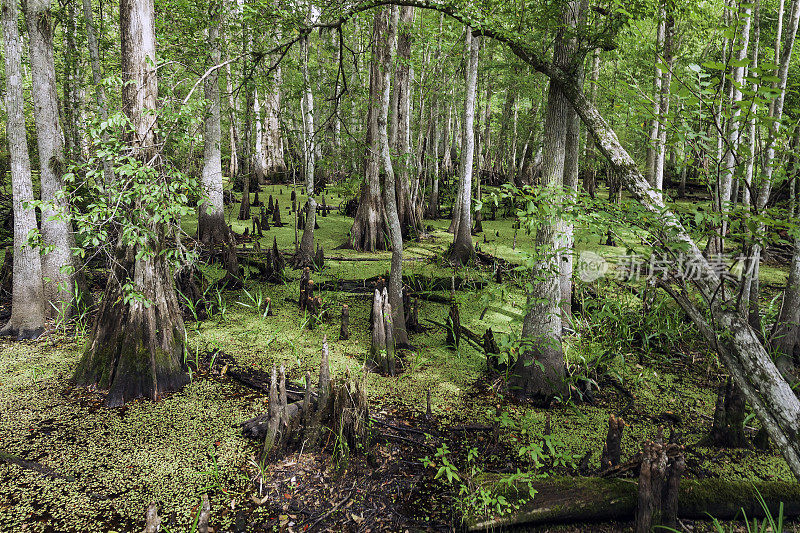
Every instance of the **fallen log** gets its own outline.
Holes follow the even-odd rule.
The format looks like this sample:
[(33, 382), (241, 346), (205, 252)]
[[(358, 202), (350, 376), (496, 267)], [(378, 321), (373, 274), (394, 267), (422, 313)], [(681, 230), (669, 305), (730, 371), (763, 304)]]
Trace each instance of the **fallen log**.
[[(566, 477), (533, 481), (532, 486), (537, 492), (533, 499), (522, 504), (517, 513), (498, 519), (489, 519), (474, 517), (467, 519), (467, 531), (499, 530), (511, 526), (530, 526), (611, 520), (633, 520), (635, 516), (638, 490), (638, 482), (630, 479), (611, 479), (591, 477), (575, 478)], [(764, 516), (764, 511), (759, 502), (759, 493), (772, 514), (777, 514), (779, 504), (783, 502), (783, 512), (785, 517), (800, 516), (800, 484), (792, 482), (759, 482), (713, 479), (685, 479), (680, 481), (677, 502), (677, 517), (687, 519), (709, 519), (709, 515), (720, 520), (742, 519), (742, 510), (751, 518)], [(495, 485), (509, 501), (516, 501), (520, 495), (528, 494), (528, 488), (526, 484), (503, 489), (497, 474), (485, 474), (477, 481), (482, 485)]]

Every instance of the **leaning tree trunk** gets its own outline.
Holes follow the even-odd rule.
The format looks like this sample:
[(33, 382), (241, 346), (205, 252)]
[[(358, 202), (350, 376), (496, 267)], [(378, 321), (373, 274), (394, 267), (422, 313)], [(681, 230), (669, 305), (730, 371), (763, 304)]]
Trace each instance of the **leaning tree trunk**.
[(314, 117), (314, 100), (309, 78), (308, 68), (309, 54), (309, 40), (307, 34), (300, 40), (301, 48), (303, 83), (304, 92), (301, 105), (303, 124), (303, 146), (304, 172), (306, 184), (307, 203), (305, 213), (306, 218), (299, 250), (295, 262), (295, 266), (299, 267), (312, 266), (314, 251), (314, 230), (316, 222), (316, 202), (314, 198), (314, 181), (316, 149)]
[(392, 6), (390, 10), (391, 14), (385, 41), (381, 47), (382, 91), (380, 105), (380, 111), (377, 122), (381, 157), (385, 174), (384, 187), (384, 199), (392, 248), (392, 257), (388, 290), (392, 313), (392, 321), (395, 343), (399, 345), (408, 344), (403, 303), (402, 267), (403, 257), (403, 239), (396, 195), (395, 176), (392, 163), (387, 129), (390, 89), (390, 78), (392, 55), (395, 45), (397, 26), (399, 15), (399, 10), (398, 6)]
[(382, 78), (379, 71), (379, 42), (385, 29), (384, 19), (379, 11), (374, 16), (372, 41), (373, 45), (373, 53), (370, 65), (370, 95), (368, 107), (366, 143), (367, 149), (365, 164), (365, 181), (362, 187), (360, 200), (351, 230), (347, 245), (358, 251), (373, 251), (386, 249), (388, 232), (385, 210), (381, 195), (378, 123), (379, 103), (382, 92)]
[(67, 199), (61, 193), (64, 189), (62, 174), (64, 170), (64, 141), (59, 119), (53, 51), (50, 4), (49, 0), (29, 0), (26, 5), (25, 19), (28, 27), (32, 81), (32, 94), (40, 165), (41, 199), (46, 205), (42, 207), (41, 229), (43, 245), (51, 249), (42, 256), (42, 273), (46, 281), (44, 285), (45, 295), (51, 305), (47, 312), (51, 315), (69, 315), (74, 291), (73, 278), (75, 263), (72, 254), (75, 243), (68, 214), (69, 210)]
[(450, 258), (452, 262), (463, 265), (468, 263), (473, 259), (474, 251), (472, 240), (472, 179), (475, 142), (474, 133), (474, 118), (477, 87), (478, 54), (480, 43), (480, 38), (472, 35), (472, 29), (467, 27), (467, 49), (468, 63), (463, 128), (462, 132), (463, 144), (459, 170), (460, 178), (457, 205), (458, 209), (454, 206), (453, 220), (454, 225), (453, 229), (454, 237)]
[(22, 42), (17, 25), (17, 0), (5, 0), (1, 6), (3, 31), (6, 87), (5, 98), (7, 117), (6, 129), (9, 146), (14, 226), (13, 277), (12, 290), (12, 313), (10, 319), (0, 331), (1, 336), (12, 336), (18, 339), (34, 339), (40, 336), (44, 330), (45, 310), (41, 257), (37, 249), (26, 246), (28, 234), (38, 228), (35, 209), (25, 209), (22, 203), (34, 200), (25, 124), (22, 63)]
[(222, 163), (221, 158), (221, 117), (218, 72), (216, 68), (221, 58), (219, 32), (221, 4), (217, 3), (213, 7), (212, 19), (208, 31), (208, 42), (212, 64), (208, 68), (215, 68), (207, 77), (204, 82), (205, 97), (210, 107), (204, 123), (204, 162), (201, 181), (204, 197), (198, 207), (198, 238), (206, 246), (213, 247), (222, 246), (228, 240), (229, 232), (224, 216)]
[(665, 205), (660, 195), (648, 185), (635, 162), (620, 143), (615, 133), (570, 77), (561, 70), (545, 63), (525, 49), (515, 44), (515, 51), (560, 86), (598, 143), (598, 147), (626, 187), (648, 212), (659, 218), (661, 230), (658, 235), (664, 244), (664, 250), (684, 250), (686, 260), (697, 264), (700, 276), (695, 282), (695, 286), (710, 303), (715, 320), (708, 324), (699, 308), (681, 293), (671, 290), (671, 295), (690, 316), (705, 338), (717, 348), (724, 363), (765, 427), (771, 439), (775, 442), (793, 473), (800, 480), (800, 441), (796, 438), (800, 433), (800, 401), (778, 370), (756, 332), (732, 305), (714, 298), (721, 280), (676, 216)]
[[(106, 405), (116, 406), (138, 397), (158, 398), (162, 393), (178, 389), (188, 382), (188, 376), (182, 367), (184, 326), (174, 288), (174, 281), (163, 253), (163, 244), (168, 241), (163, 225), (155, 224), (149, 229), (157, 241), (130, 245), (118, 244), (116, 256), (88, 347), (76, 370), (74, 379), (79, 385), (94, 386), (109, 390)], [(157, 112), (157, 78), (155, 66), (155, 18), (153, 0), (122, 0), (120, 5), (121, 61), (125, 82), (122, 95), (123, 109), (134, 126), (128, 141), (139, 159), (146, 162), (154, 158), (156, 142), (154, 129)], [(141, 297), (125, 298), (125, 284), (132, 284)]]

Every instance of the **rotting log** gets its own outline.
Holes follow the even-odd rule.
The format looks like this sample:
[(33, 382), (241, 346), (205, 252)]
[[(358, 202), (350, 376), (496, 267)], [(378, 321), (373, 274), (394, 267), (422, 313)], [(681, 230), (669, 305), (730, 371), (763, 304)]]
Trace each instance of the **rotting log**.
[[(532, 526), (608, 520), (631, 520), (635, 517), (638, 487), (638, 482), (630, 479), (612, 479), (592, 477), (558, 477), (533, 481), (532, 486), (537, 492), (532, 500), (523, 503), (516, 513), (499, 519), (467, 518), (467, 531), (499, 530), (512, 526)], [(684, 479), (680, 481), (677, 496), (677, 517), (684, 519), (708, 520), (709, 515), (724, 521), (742, 517), (742, 510), (751, 518), (765, 516), (758, 499), (759, 493), (774, 516), (780, 503), (784, 503), (783, 512), (786, 517), (800, 516), (800, 484), (793, 482), (757, 482), (708, 478), (700, 480), (694, 479)], [(504, 488), (498, 474), (485, 474), (476, 481), (482, 485), (495, 485), (512, 503), (529, 492), (526, 484)]]

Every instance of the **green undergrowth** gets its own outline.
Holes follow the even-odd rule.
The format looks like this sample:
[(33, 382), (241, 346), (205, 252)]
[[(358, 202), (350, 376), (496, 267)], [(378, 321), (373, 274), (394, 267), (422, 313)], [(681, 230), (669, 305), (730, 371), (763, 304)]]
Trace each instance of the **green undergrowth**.
[[(0, 343), (0, 451), (41, 463), (74, 480), (53, 479), (0, 462), (0, 531), (131, 531), (141, 529), (144, 508), (150, 501), (162, 501), (169, 531), (188, 530), (201, 493), (210, 494), (214, 526), (219, 532), (232, 524), (235, 509), (252, 494), (247, 468), (258, 447), (242, 438), (236, 424), (266, 410), (264, 397), (229, 380), (198, 376), (183, 390), (158, 402), (136, 401), (123, 409), (100, 409), (98, 393), (73, 389), (69, 382), (87, 339), (58, 333), (36, 342)], [(445, 323), (448, 305), (421, 300), (420, 321), (428, 330), (410, 337), (415, 349), (402, 352), (401, 375), (392, 378), (369, 374), (364, 377), (373, 412), (405, 417), (422, 415), (429, 390), (433, 414), (440, 425), (491, 423), (498, 401), (517, 427), (525, 427), (527, 438), (542, 438), (547, 425), (564, 453), (579, 458), (592, 451), (596, 468), (611, 413), (620, 414), (630, 423), (623, 436), (623, 458), (630, 457), (673, 416), (686, 444), (690, 475), (738, 480), (793, 480), (787, 466), (775, 451), (717, 450), (697, 445), (709, 429), (721, 370), (717, 361), (689, 329), (674, 323), (676, 334), (658, 334), (658, 320), (674, 320), (678, 313), (670, 302), (649, 323), (631, 294), (611, 284), (602, 287), (604, 298), (619, 302), (602, 317), (596, 309), (576, 318), (576, 333), (564, 337), (571, 372), (591, 377), (601, 389), (594, 405), (569, 400), (546, 410), (507, 403), (492, 392), (501, 378), (487, 379), (485, 355), (464, 341), (457, 351), (445, 347), (445, 330), (431, 322)], [(283, 363), (291, 380), (299, 380), (307, 370), (316, 382), (323, 338), (328, 338), (333, 373), (360, 375), (369, 346), (370, 295), (327, 291), (320, 292), (330, 318), (311, 329), (297, 308), (299, 272), (287, 269), (287, 282), (277, 285), (248, 281), (247, 292), (272, 298), (272, 316), (256, 312), (244, 290), (222, 292), (223, 308), (201, 323), (187, 323), (187, 360), (221, 350), (242, 364), (262, 371)], [(500, 339), (518, 332), (525, 309), (524, 278), (507, 277), (503, 286), (493, 282), (491, 269), (466, 268), (456, 275), (487, 284), (481, 291), (456, 291), (462, 323), (480, 336), (490, 326)], [(311, 276), (317, 282), (367, 278), (388, 273), (390, 252), (367, 254), (336, 248), (345, 241), (352, 220), (335, 213), (320, 218), (316, 238), (326, 251), (325, 267)], [(447, 220), (429, 221), (430, 237), (407, 245), (404, 273), (426, 279), (453, 276), (454, 270), (439, 259), (453, 237), (446, 233)], [(515, 263), (522, 260), (534, 237), (518, 230), (515, 246), (512, 219), (484, 220), (485, 235), (474, 238), (481, 250)], [(259, 199), (278, 195), (285, 227), (266, 231), (260, 246), (270, 246), (274, 235), (281, 250), (292, 251), (295, 237), (288, 186), (266, 186)], [(621, 254), (625, 249), (600, 246), (600, 232), (580, 227), (576, 247), (607, 255)], [(339, 311), (345, 302), (350, 308), (350, 340), (339, 340)], [(240, 234), (250, 223), (237, 221), (229, 208), (228, 220)], [(529, 444), (510, 433), (502, 438), (511, 447)], [(203, 267), (211, 280), (223, 276), (218, 266)], [(344, 201), (334, 191), (325, 197), (329, 206)], [(196, 221), (184, 220), (186, 231), (193, 234)], [(384, 259), (380, 261), (338, 261), (363, 257)], [(748, 425), (759, 427), (756, 419), (748, 419)]]

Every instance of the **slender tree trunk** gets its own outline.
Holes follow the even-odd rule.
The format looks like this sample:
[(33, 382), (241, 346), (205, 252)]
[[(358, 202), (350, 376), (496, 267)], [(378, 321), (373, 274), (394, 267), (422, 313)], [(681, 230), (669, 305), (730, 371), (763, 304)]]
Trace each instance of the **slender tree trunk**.
[[(739, 156), (741, 103), (742, 97), (741, 87), (744, 79), (749, 40), (752, 15), (752, 3), (741, 3), (738, 30), (738, 39), (734, 48), (736, 63), (732, 70), (733, 79), (730, 104), (731, 108), (731, 116), (727, 123), (728, 127), (720, 194), (720, 211), (722, 215), (722, 229), (719, 237), (720, 243), (724, 243), (728, 225), (727, 214), (730, 210), (729, 204), (733, 201), (733, 182)], [(720, 248), (720, 252), (724, 249)]]
[[(591, 198), (595, 198), (597, 182), (597, 169), (598, 163), (594, 139), (587, 132), (585, 162), (586, 172), (584, 180), (584, 188)], [(600, 60), (600, 49), (595, 49), (593, 53), (591, 74), (590, 75), (590, 86), (589, 91), (591, 104), (595, 105), (597, 97), (597, 90), (601, 65)]]
[(399, 345), (408, 344), (403, 303), (402, 267), (403, 255), (403, 241), (396, 195), (395, 176), (392, 163), (387, 127), (390, 98), (390, 77), (393, 51), (395, 47), (399, 15), (399, 7), (393, 6), (385, 10), (389, 16), (389, 22), (385, 40), (382, 46), (381, 63), (382, 88), (379, 114), (377, 120), (381, 159), (385, 173), (383, 194), (392, 248), (392, 255), (390, 275), (388, 287), (389, 297), (392, 310), (392, 322), (395, 343)]
[(26, 245), (29, 233), (37, 229), (36, 213), (34, 209), (24, 209), (23, 204), (34, 200), (26, 132), (23, 89), (24, 83), (22, 68), (22, 40), (18, 30), (17, 0), (4, 0), (1, 4), (5, 63), (5, 104), (7, 116), (6, 128), (9, 146), (14, 226), (13, 279), (11, 318), (0, 331), (0, 335), (23, 339), (36, 339), (43, 333), (45, 322), (45, 304), (41, 257), (38, 250)]
[(252, 132), (253, 128), (254, 86), (254, 81), (251, 76), (250, 67), (249, 53), (252, 48), (252, 37), (244, 19), (244, 4), (246, 0), (241, 0), (240, 13), (242, 20), (242, 50), (243, 54), (242, 69), (242, 81), (245, 95), (244, 120), (243, 131), (241, 137), (241, 156), (239, 172), (242, 185), (242, 196), (238, 218), (238, 220), (250, 221), (250, 209), (251, 205), (250, 194), (252, 187), (251, 181), (253, 177), (253, 137)]
[(62, 113), (64, 128), (65, 152), (69, 161), (77, 161), (81, 155), (81, 133), (78, 119), (80, 111), (80, 105), (78, 95), (79, 90), (78, 83), (79, 78), (78, 67), (78, 52), (75, 41), (77, 30), (77, 25), (74, 2), (69, 2), (66, 7), (66, 18), (63, 31), (64, 46), (63, 55), (63, 77), (62, 88), (63, 92)]
[(654, 185), (656, 161), (657, 157), (657, 147), (659, 139), (659, 129), (660, 125), (659, 118), (661, 115), (660, 103), (661, 103), (660, 97), (662, 84), (662, 71), (659, 65), (661, 64), (659, 56), (663, 50), (665, 37), (666, 19), (666, 14), (664, 6), (662, 4), (659, 8), (659, 22), (657, 32), (654, 78), (653, 118), (650, 123), (649, 142), (646, 153), (646, 176), (649, 182)]
[(233, 86), (232, 71), (230, 63), (226, 63), (226, 89), (228, 97), (229, 129), (230, 158), (228, 171), (231, 182), (235, 181), (238, 171), (239, 164), (238, 159), (237, 147), (239, 143), (239, 139), (237, 125), (237, 109)]
[[(213, 70), (204, 81), (204, 95), (209, 104), (209, 109), (204, 121), (204, 160), (201, 181), (204, 198), (198, 206), (198, 238), (204, 245), (212, 247), (221, 246), (228, 241), (229, 231), (224, 216), (222, 164), (221, 157), (221, 117), (218, 70)], [(211, 7), (211, 17), (207, 40), (210, 54), (210, 67), (218, 65), (221, 60), (219, 32), (222, 4), (214, 2)]]
[(314, 188), (316, 147), (314, 113), (314, 99), (309, 78), (308, 67), (310, 56), (308, 35), (307, 34), (300, 40), (301, 49), (303, 84), (303, 95), (301, 106), (303, 125), (303, 147), (304, 171), (306, 186), (307, 202), (306, 219), (298, 255), (295, 260), (295, 265), (299, 267), (311, 266), (314, 254), (314, 228), (316, 220), (316, 202), (313, 196), (315, 192)]
[[(83, 7), (85, 23), (85, 28), (87, 39), (92, 73), (92, 77), (95, 93), (95, 98), (99, 115), (102, 121), (108, 120), (108, 106), (104, 87), (102, 83), (103, 78), (100, 60), (98, 43), (95, 30), (91, 0), (83, 0)], [(110, 163), (107, 159), (103, 159), (104, 182), (109, 185), (113, 180), (113, 171)], [(104, 131), (103, 136), (104, 141), (108, 141), (108, 134)]]
[(477, 94), (477, 78), (480, 38), (472, 36), (472, 29), (467, 27), (467, 45), (468, 63), (462, 136), (463, 140), (459, 171), (459, 194), (458, 198), (459, 206), (458, 210), (454, 210), (454, 237), (450, 260), (457, 264), (466, 265), (474, 258), (474, 250), (472, 239), (472, 180), (475, 142), (474, 129), (475, 102)]
[[(164, 243), (169, 241), (163, 225), (154, 223), (150, 229), (154, 238), (151, 242), (126, 245), (120, 242), (88, 348), (75, 371), (76, 384), (107, 389), (106, 405), (117, 406), (141, 396), (156, 399), (165, 392), (179, 389), (189, 381), (183, 366), (184, 325), (174, 288), (173, 277), (162, 253)], [(134, 126), (127, 141), (141, 162), (150, 163), (156, 155), (155, 123), (157, 116), (158, 85), (155, 64), (155, 13), (153, 0), (120, 0), (120, 26), (123, 78), (125, 82), (122, 93), (123, 110)], [(124, 284), (132, 284), (141, 297), (126, 297)]]
[(274, 72), (264, 98), (264, 106), (265, 116), (264, 120), (263, 143), (266, 158), (265, 173), (268, 179), (275, 177), (283, 179), (286, 173), (286, 169), (280, 125), (281, 86), (282, 80), (282, 73), (279, 65)]
[(665, 14), (663, 52), (663, 61), (667, 69), (661, 74), (660, 92), (657, 96), (659, 100), (659, 116), (656, 117), (659, 123), (658, 130), (658, 139), (655, 152), (654, 188), (662, 192), (664, 188), (665, 161), (667, 134), (667, 124), (670, 108), (670, 91), (672, 75), (672, 70), (674, 63), (673, 49), (674, 31), (674, 19), (671, 7), (665, 7)]
[(67, 198), (59, 196), (64, 187), (62, 176), (64, 170), (64, 141), (59, 119), (53, 51), (50, 5), (49, 0), (29, 0), (26, 5), (26, 19), (29, 36), (34, 110), (40, 166), (41, 199), (50, 206), (42, 208), (41, 232), (43, 245), (52, 249), (42, 257), (42, 272), (45, 282), (44, 287), (46, 299), (51, 303), (48, 312), (51, 316), (61, 315), (68, 316), (72, 313), (71, 304), (74, 292), (74, 279), (75, 263), (72, 253), (75, 243), (71, 227)]

